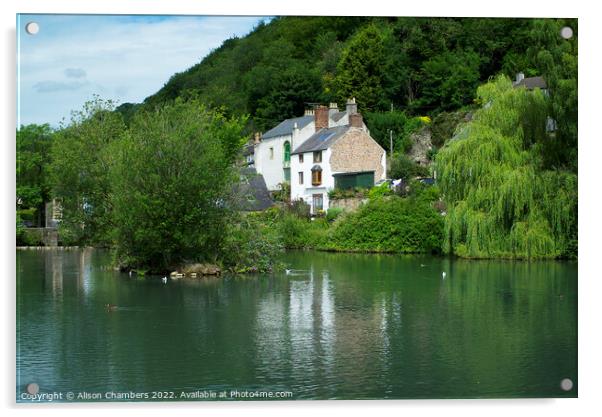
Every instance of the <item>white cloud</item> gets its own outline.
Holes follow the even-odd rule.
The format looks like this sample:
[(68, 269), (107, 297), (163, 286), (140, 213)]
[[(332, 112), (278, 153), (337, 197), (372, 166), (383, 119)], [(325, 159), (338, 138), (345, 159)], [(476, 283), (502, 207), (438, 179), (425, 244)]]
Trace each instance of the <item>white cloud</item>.
[[(195, 17), (117, 16), (21, 15), (19, 28), (20, 44), (19, 61), (20, 91), (19, 115), (21, 124), (48, 122), (55, 126), (63, 118), (69, 116), (70, 111), (80, 109), (83, 103), (95, 94), (121, 102), (139, 102), (162, 87), (174, 73), (183, 71), (197, 63), (214, 48), (219, 47), (224, 40), (234, 35), (242, 36), (249, 32), (262, 18), (256, 17)], [(40, 32), (34, 36), (25, 34), (24, 27), (28, 21), (36, 21), (40, 26)]]

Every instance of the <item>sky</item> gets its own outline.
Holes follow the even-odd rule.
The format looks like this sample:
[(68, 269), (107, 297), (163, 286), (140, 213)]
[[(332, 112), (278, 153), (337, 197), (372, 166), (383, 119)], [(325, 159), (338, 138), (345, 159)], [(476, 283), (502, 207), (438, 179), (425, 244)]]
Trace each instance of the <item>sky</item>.
[[(183, 71), (197, 63), (212, 50), (220, 46), (223, 41), (233, 36), (241, 37), (250, 32), (259, 22), (269, 18), (244, 16), (155, 16), (79, 15), (42, 15), (22, 14), (17, 16), (17, 126), (33, 123), (47, 123), (58, 128), (61, 122), (69, 123), (71, 111), (81, 109), (84, 103), (95, 95), (121, 103), (130, 102), (140, 102), (160, 89), (174, 73)], [(25, 28), (28, 22), (37, 22), (40, 31), (34, 35), (27, 34)]]

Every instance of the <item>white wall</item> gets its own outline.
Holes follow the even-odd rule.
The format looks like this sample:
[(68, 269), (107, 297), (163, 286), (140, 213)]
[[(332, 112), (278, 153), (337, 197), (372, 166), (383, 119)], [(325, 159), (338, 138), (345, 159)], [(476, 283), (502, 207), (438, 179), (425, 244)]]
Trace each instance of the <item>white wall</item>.
[[(273, 191), (279, 190), (278, 184), (282, 183), (284, 179), (283, 163), (284, 159), (284, 143), (287, 141), (291, 142), (291, 135), (286, 135), (265, 139), (255, 146), (255, 167), (258, 173), (263, 175), (268, 190)], [(270, 148), (273, 148), (273, 158), (270, 158)]]
[[(331, 150), (327, 149), (322, 151), (322, 163), (313, 163), (313, 152), (304, 153), (304, 163), (299, 163), (299, 154), (292, 155), (291, 162), (291, 199), (294, 200), (302, 199), (312, 207), (312, 214), (315, 214), (313, 210), (313, 194), (323, 194), (323, 209), (327, 210), (329, 206), (328, 191), (334, 189), (334, 178), (328, 161), (330, 160)], [(322, 184), (319, 186), (313, 186), (311, 182), (312, 180), (312, 173), (311, 168), (315, 165), (319, 165), (322, 169)], [(299, 184), (299, 172), (304, 172), (304, 184)]]

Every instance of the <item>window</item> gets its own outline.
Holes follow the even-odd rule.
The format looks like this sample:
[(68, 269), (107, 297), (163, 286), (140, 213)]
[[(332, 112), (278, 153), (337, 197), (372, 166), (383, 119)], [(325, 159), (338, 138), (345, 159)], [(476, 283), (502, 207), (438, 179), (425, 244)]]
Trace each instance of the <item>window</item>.
[(300, 154), (298, 155), (299, 159), (299, 163), (303, 163), (304, 162), (303, 155), (304, 154)]
[(285, 181), (290, 183), (290, 177), (291, 175), (290, 168), (285, 168), (283, 169), (284, 173), (284, 179)]
[(322, 152), (320, 151), (317, 151), (313, 152), (313, 161), (314, 163), (318, 163), (322, 162)]
[(319, 211), (323, 209), (323, 195), (321, 194), (313, 194), (312, 198), (313, 208), (313, 213), (315, 214)]
[(299, 184), (303, 184), (304, 180), (303, 172), (298, 172)]
[(322, 170), (320, 166), (316, 165), (312, 168), (312, 185), (316, 186), (321, 185), (322, 181)]
[(270, 147), (269, 149), (270, 159), (274, 159), (274, 151), (273, 147)]
[(290, 142), (286, 141), (284, 144), (284, 162), (290, 162), (290, 157), (291, 149)]

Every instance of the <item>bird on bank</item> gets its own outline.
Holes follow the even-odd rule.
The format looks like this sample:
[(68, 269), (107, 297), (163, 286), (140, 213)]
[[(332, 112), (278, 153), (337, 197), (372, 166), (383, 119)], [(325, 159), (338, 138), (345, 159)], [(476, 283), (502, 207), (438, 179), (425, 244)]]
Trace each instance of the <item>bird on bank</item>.
[(442, 279), (445, 279), (446, 277), (446, 272), (442, 272)]
[(106, 307), (107, 311), (113, 311), (117, 310), (118, 307), (116, 305), (112, 304), (105, 304), (105, 309)]
[(167, 278), (165, 275), (162, 279), (163, 284), (166, 284), (167, 282)]

